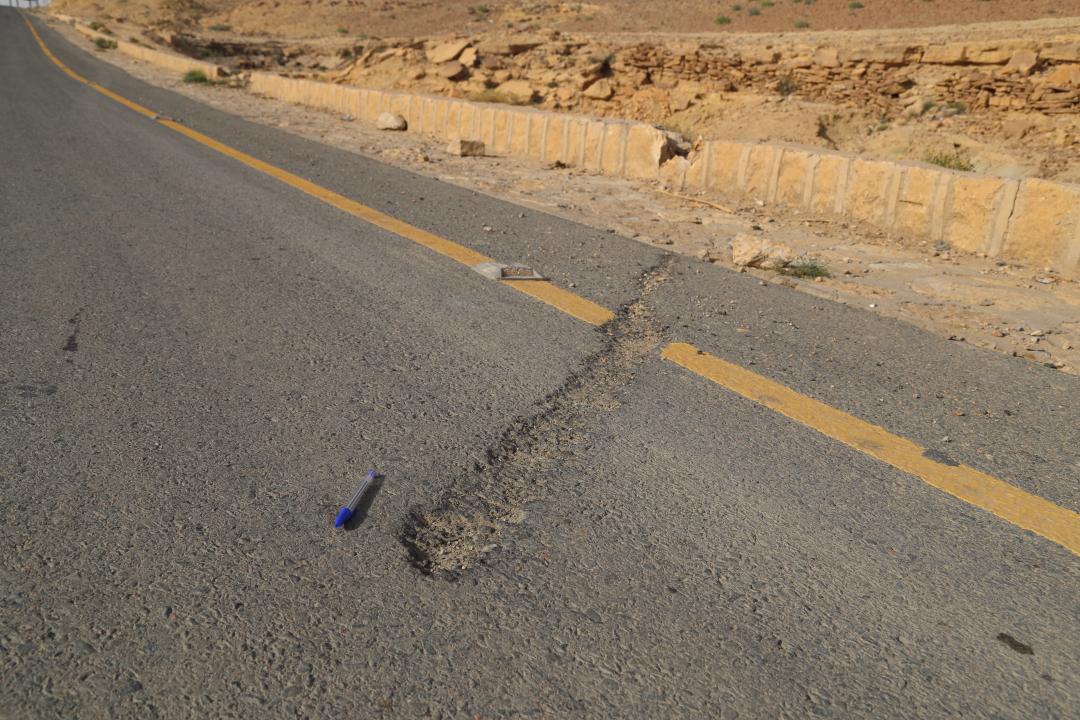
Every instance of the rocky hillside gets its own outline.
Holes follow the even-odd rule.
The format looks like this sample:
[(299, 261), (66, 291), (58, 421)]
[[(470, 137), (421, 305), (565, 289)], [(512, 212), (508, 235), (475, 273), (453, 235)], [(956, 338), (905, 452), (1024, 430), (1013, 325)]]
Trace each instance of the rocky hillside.
[(234, 32), (296, 38), (343, 35), (354, 36), (425, 36), (498, 30), (531, 31), (547, 29), (575, 32), (715, 33), (782, 32), (803, 29), (826, 30), (914, 27), (1080, 16), (1080, 0), (720, 0), (680, 0), (676, 4), (649, 0), (592, 0), (588, 2), (558, 2), (550, 0), (265, 0), (53, 0), (57, 12), (95, 19), (122, 18), (145, 24), (193, 28), (230, 27)]

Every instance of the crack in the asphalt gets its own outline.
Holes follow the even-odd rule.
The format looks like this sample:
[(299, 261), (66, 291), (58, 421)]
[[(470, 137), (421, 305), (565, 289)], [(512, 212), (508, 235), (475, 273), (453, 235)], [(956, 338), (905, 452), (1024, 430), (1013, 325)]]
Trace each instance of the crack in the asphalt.
[(669, 279), (672, 256), (666, 254), (660, 262), (642, 273), (635, 298), (618, 309), (614, 318), (599, 329), (606, 335), (602, 348), (592, 355), (554, 391), (538, 403), (531, 414), (514, 420), (468, 476), (458, 479), (434, 507), (413, 509), (402, 531), (401, 540), (409, 552), (413, 565), (426, 574), (454, 576), (472, 566), (494, 547), (511, 526), (518, 524), (525, 518), (524, 506), (544, 496), (545, 476), (557, 470), (560, 461), (572, 456), (582, 444), (583, 431), (590, 417), (619, 407), (618, 393), (633, 379), (635, 370), (661, 342), (660, 329), (645, 299), (654, 289)]

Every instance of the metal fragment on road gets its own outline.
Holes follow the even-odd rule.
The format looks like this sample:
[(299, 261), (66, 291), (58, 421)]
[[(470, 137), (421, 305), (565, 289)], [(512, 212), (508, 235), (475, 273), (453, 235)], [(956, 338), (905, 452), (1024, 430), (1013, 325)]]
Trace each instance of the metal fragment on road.
[(472, 266), (473, 270), (490, 279), (497, 280), (546, 280), (547, 278), (538, 273), (534, 268), (521, 264), (505, 264), (493, 262), (485, 262)]

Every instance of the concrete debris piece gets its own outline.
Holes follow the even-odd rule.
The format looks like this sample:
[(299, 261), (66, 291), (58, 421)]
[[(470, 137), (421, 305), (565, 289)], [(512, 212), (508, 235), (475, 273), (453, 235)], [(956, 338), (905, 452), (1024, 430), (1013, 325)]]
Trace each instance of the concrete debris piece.
[(501, 279), (506, 280), (544, 280), (547, 279), (531, 267), (519, 264), (511, 264), (501, 268)]
[(547, 279), (531, 267), (520, 264), (506, 264), (494, 262), (485, 262), (472, 266), (472, 269), (487, 278), (495, 280), (544, 280)]
[(470, 44), (470, 40), (461, 40), (440, 45), (434, 48), (426, 54), (428, 61), (434, 64), (442, 64), (457, 59)]
[(744, 234), (736, 234), (731, 243), (733, 265), (744, 267), (753, 267), (763, 269), (780, 269), (790, 264), (792, 257), (792, 251), (790, 246), (761, 237)]
[(377, 117), (376, 126), (379, 130), (400, 131), (406, 130), (408, 126), (407, 120), (398, 113), (383, 112)]
[(455, 139), (450, 142), (447, 147), (447, 152), (452, 155), (460, 157), (481, 157), (485, 155), (485, 142), (477, 140), (469, 140)]

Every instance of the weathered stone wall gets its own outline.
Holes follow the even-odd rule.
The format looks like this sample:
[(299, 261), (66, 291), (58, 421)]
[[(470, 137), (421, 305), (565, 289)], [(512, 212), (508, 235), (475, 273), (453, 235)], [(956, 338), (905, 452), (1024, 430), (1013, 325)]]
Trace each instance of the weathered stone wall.
[(617, 53), (618, 64), (645, 74), (651, 83), (673, 85), (681, 81), (695, 81), (723, 91), (751, 87), (794, 92), (806, 97), (869, 107), (886, 114), (920, 102), (958, 102), (971, 112), (989, 108), (1016, 109), (1025, 108), (1050, 113), (1080, 112), (1080, 38), (1064, 38), (1045, 42), (1026, 41), (861, 47), (802, 46), (725, 48), (700, 45), (681, 49), (660, 45), (641, 45)]

